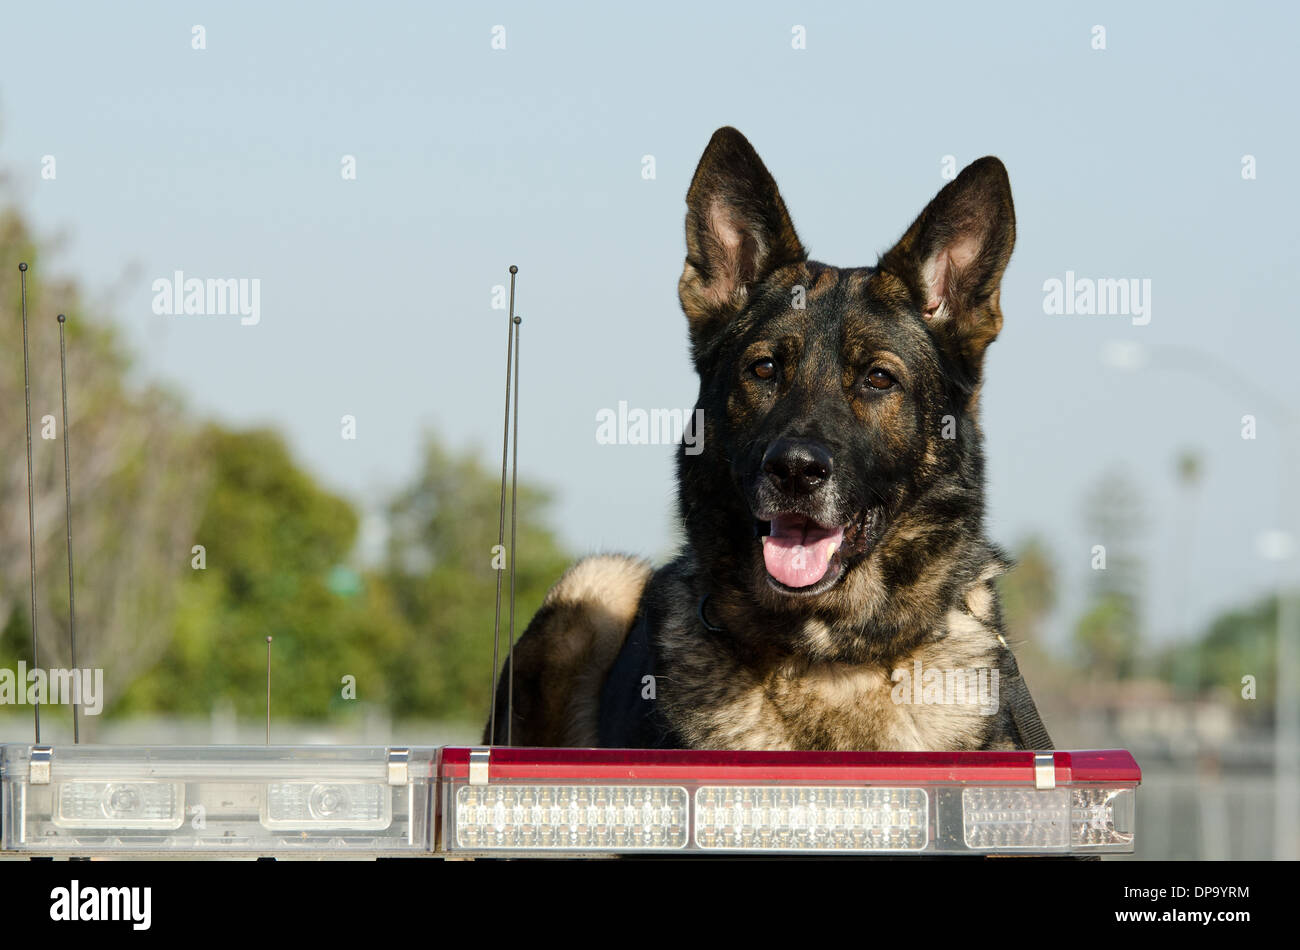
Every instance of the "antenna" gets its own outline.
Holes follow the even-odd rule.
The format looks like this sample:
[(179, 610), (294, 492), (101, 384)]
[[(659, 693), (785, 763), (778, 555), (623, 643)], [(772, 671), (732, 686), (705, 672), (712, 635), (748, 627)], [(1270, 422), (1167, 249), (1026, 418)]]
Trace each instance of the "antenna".
[[(513, 345), (515, 333), (514, 305), (516, 277), (518, 270), (517, 265), (510, 265), (509, 270), (511, 275), (507, 333), (508, 345), (507, 352), (503, 443), (498, 542), (498, 549), (504, 548), (507, 459), (509, 444)], [(491, 674), (491, 706), (489, 730), (490, 737), (495, 743), (496, 731), (496, 679), (499, 660), (499, 636), (501, 605), (502, 577), (498, 569), (496, 581), (493, 658)]]
[[(67, 530), (71, 665), (75, 675), (80, 675), (77, 661), (76, 642), (74, 580), (71, 516), (70, 477), (70, 461), (66, 372), (66, 352), (64, 330), (66, 319), (65, 314), (58, 314), (57, 318), (59, 325), (61, 386), (63, 421), (63, 442), (65, 462), (65, 503)], [(72, 706), (74, 731), (74, 744), (79, 743), (79, 702), (80, 696), (78, 692)]]
[[(36, 565), (36, 549), (34, 519), (33, 473), (31, 427), (31, 412), (26, 288), (27, 263), (22, 261), (19, 265), (20, 281), (26, 421), (26, 448), (29, 526), (32, 642), (33, 668), (39, 669), (37, 633)], [(39, 691), (33, 706), (35, 743), (40, 745)]]
[(512, 745), (513, 693), (513, 651), (515, 623), (515, 562), (517, 507), (517, 461), (518, 433), (520, 334), (522, 318), (516, 315), (512, 320), (514, 332), (514, 401), (512, 429), (511, 496), (511, 519), (509, 560), (510, 576), (509, 599), (508, 680), (507, 689), (507, 746)]
[(271, 715), (271, 649), (272, 637), (268, 635), (266, 638), (267, 650), (267, 663), (266, 722), (266, 743), (269, 747), (270, 739)]

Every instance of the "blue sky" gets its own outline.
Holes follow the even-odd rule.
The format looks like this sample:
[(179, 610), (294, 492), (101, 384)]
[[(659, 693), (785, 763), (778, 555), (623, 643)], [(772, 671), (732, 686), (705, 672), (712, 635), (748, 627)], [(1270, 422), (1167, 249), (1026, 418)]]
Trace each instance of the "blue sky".
[[(1258, 534), (1283, 527), (1277, 499), (1298, 473), (1284, 473), (1276, 416), (1213, 369), (1224, 363), (1289, 407), (1299, 406), (1296, 240), (1295, 7), (1166, 5), (655, 4), (651, 6), (372, 4), (78, 4), (13, 6), (0, 29), (0, 161), (13, 199), (60, 248), (44, 266), (76, 276), (127, 331), (143, 377), (170, 379), (197, 409), (232, 423), (275, 423), (318, 477), (368, 508), (412, 474), (422, 425), (493, 455), (499, 447), (503, 315), (490, 308), (492, 287), (517, 263), (523, 331), (521, 473), (558, 490), (555, 525), (575, 551), (619, 549), (664, 556), (671, 544), (672, 449), (596, 444), (596, 411), (618, 405), (689, 408), (697, 392), (675, 292), (683, 251), (683, 197), (697, 158), (715, 127), (734, 124), (750, 138), (774, 174), (813, 257), (840, 265), (874, 264), (942, 184), (942, 162), (998, 154), (1010, 170), (1020, 233), (1003, 289), (1004, 331), (990, 351), (984, 395), (991, 535), (1009, 547), (1032, 531), (1048, 537), (1069, 590), (1054, 632), (1063, 633), (1090, 569), (1080, 498), (1102, 471), (1122, 466), (1146, 498), (1150, 636), (1160, 640), (1180, 630), (1180, 556), (1187, 549), (1190, 621), (1268, 590), (1281, 569), (1259, 558)], [(262, 322), (153, 314), (151, 282), (180, 270), (191, 276), (260, 278)], [(1150, 279), (1153, 319), (1044, 314), (1043, 283), (1066, 276)], [(1206, 358), (1120, 373), (1100, 358), (1110, 341), (1191, 347)], [(1185, 446), (1202, 452), (1206, 474), (1191, 518), (1173, 483), (1174, 454)], [(1259, 415), (1258, 439), (1240, 438), (1240, 417)], [(340, 439), (341, 415), (357, 416), (358, 439)], [(42, 156), (55, 155), (57, 179), (41, 180)], [(792, 26), (806, 27), (807, 49), (791, 49)], [(342, 156), (356, 156), (357, 179), (341, 178)], [(1257, 179), (1242, 180), (1242, 156), (1255, 155)], [(491, 49), (493, 26), (505, 26), (506, 50)], [(193, 25), (205, 27), (206, 50), (191, 48)], [(1092, 49), (1093, 26), (1106, 27), (1106, 50)], [(655, 156), (656, 178), (642, 178), (642, 156)]]

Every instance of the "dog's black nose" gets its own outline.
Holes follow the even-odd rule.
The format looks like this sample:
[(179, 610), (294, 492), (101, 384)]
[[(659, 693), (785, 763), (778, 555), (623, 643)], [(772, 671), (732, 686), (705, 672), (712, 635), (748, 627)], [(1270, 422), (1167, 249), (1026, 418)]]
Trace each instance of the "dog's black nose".
[(826, 447), (815, 441), (783, 438), (775, 441), (768, 447), (763, 459), (763, 470), (780, 490), (788, 494), (809, 494), (831, 477), (833, 466), (832, 458)]

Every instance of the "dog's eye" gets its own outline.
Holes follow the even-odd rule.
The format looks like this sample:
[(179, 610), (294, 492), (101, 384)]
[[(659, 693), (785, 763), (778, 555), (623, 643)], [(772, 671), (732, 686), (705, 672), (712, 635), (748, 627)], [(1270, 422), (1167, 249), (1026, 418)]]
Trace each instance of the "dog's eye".
[(763, 380), (768, 380), (773, 378), (776, 373), (776, 369), (775, 362), (770, 359), (763, 359), (756, 362), (751, 366), (751, 370), (756, 377)]
[(878, 390), (886, 390), (896, 385), (896, 381), (892, 375), (886, 371), (878, 367), (872, 369), (867, 373), (866, 382), (871, 388)]

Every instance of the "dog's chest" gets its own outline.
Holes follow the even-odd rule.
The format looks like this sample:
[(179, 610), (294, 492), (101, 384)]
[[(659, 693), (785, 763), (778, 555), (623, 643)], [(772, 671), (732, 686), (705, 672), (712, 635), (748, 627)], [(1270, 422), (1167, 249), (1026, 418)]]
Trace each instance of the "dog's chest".
[(737, 748), (919, 751), (981, 748), (993, 730), (999, 706), (993, 656), (983, 650), (950, 652), (943, 643), (930, 643), (888, 666), (795, 662), (758, 674), (736, 663), (697, 655), (667, 671), (663, 698), (668, 719), (691, 746), (706, 748)]
[(980, 746), (988, 725), (969, 705), (915, 702), (908, 696), (901, 699), (883, 670), (848, 668), (827, 665), (797, 673), (778, 672), (739, 688), (725, 702), (695, 717), (695, 726), (708, 734), (707, 746), (748, 747), (756, 743), (771, 749), (910, 750)]

